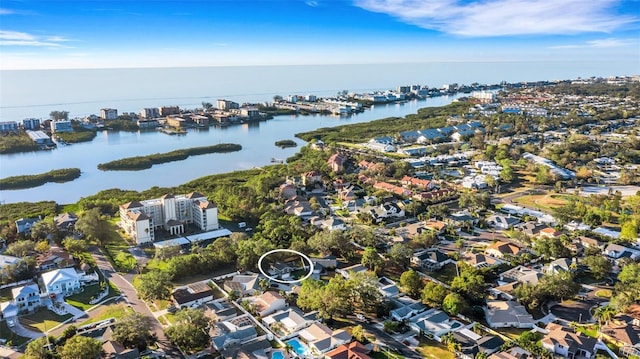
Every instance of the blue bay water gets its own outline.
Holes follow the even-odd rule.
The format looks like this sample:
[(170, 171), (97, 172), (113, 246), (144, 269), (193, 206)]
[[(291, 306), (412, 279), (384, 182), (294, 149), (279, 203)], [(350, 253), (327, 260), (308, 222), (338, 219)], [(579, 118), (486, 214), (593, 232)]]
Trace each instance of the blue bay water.
[[(474, 82), (490, 84), (503, 81), (514, 82), (632, 74), (637, 71), (637, 64), (630, 62), (628, 68), (616, 68), (606, 63), (571, 63), (533, 62), (529, 63), (439, 63), (417, 64), (227, 67), (197, 68), (9, 71), (0, 71), (0, 121), (19, 120), (29, 117), (46, 118), (53, 109), (70, 111), (70, 118), (99, 113), (101, 107), (117, 108), (119, 112), (139, 112), (141, 108), (174, 105), (186, 108), (199, 107), (203, 101), (215, 103), (216, 98), (226, 98), (240, 103), (270, 101), (274, 95), (305, 94), (328, 96), (343, 90), (360, 92), (395, 88), (399, 85), (418, 84), (436, 87), (451, 83), (469, 84)], [(280, 149), (274, 146), (275, 140), (294, 139), (294, 134), (318, 128), (415, 113), (420, 107), (445, 105), (453, 99), (444, 97), (420, 101), (380, 106), (349, 118), (338, 118), (330, 116), (283, 116), (264, 122), (189, 132), (186, 136), (171, 136), (154, 132), (100, 132), (92, 142), (60, 147), (56, 150), (6, 155), (0, 155), (0, 177), (40, 173), (59, 168), (79, 167), (83, 175), (77, 180), (62, 184), (52, 183), (26, 190), (0, 191), (0, 201), (8, 202), (54, 200), (60, 203), (71, 203), (102, 189), (115, 188), (141, 190), (154, 186), (174, 186), (206, 175), (267, 165), (272, 157), (285, 159), (295, 153), (298, 148)], [(104, 172), (97, 170), (96, 164), (122, 158), (223, 142), (240, 143), (244, 150), (235, 153), (194, 156), (183, 161), (157, 165), (148, 170), (135, 172)], [(303, 141), (295, 139), (302, 146)]]

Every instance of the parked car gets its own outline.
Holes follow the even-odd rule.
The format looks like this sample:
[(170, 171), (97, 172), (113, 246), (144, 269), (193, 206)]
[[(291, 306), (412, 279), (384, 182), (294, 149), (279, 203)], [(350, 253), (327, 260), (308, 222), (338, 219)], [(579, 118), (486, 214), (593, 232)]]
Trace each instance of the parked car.
[(15, 325), (15, 321), (12, 319), (8, 319), (7, 321), (7, 325), (10, 327), (14, 327)]

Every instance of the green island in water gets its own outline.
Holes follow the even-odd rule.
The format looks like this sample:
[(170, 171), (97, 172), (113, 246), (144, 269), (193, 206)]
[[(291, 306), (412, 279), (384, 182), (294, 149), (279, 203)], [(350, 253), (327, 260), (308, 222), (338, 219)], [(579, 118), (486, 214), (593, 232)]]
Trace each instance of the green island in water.
[(45, 184), (49, 182), (54, 182), (61, 183), (71, 181), (81, 176), (81, 172), (79, 168), (65, 168), (63, 169), (53, 170), (48, 172), (34, 175), (26, 175), (14, 176), (0, 179), (0, 187), (2, 190), (23, 189), (37, 187)]
[(222, 153), (239, 151), (243, 148), (240, 144), (225, 143), (209, 146), (205, 146), (182, 149), (164, 153), (158, 153), (145, 156), (140, 156), (125, 158), (104, 163), (98, 164), (98, 169), (105, 171), (113, 170), (128, 171), (133, 171), (149, 169), (154, 165), (168, 162), (184, 160), (190, 156), (214, 153)]
[(286, 140), (280, 140), (275, 142), (275, 146), (282, 148), (297, 147), (297, 143), (295, 141), (288, 139)]

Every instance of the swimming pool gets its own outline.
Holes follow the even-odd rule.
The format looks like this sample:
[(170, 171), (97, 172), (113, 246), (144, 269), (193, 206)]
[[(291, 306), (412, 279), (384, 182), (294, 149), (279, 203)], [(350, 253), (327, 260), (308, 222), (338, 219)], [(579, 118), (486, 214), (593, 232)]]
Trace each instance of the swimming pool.
[(284, 355), (283, 352), (279, 351), (273, 351), (271, 355), (271, 359), (284, 359)]
[(301, 343), (298, 339), (292, 339), (287, 342), (287, 344), (288, 344), (292, 347), (296, 354), (300, 355), (298, 356), (303, 356), (307, 354), (308, 350), (305, 345)]

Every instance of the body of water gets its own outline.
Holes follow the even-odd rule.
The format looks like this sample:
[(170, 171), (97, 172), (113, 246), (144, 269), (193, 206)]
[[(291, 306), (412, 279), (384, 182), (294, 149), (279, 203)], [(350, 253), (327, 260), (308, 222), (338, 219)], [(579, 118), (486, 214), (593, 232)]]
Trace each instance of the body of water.
[[(241, 103), (271, 101), (274, 95), (307, 94), (330, 96), (344, 90), (355, 92), (392, 89), (400, 85), (418, 84), (435, 87), (453, 83), (470, 84), (475, 82), (483, 84), (560, 79), (595, 76), (628, 75), (638, 72), (638, 64), (631, 60), (625, 68), (605, 62), (486, 62), (361, 65), (275, 66), (184, 68), (0, 71), (0, 121), (19, 121), (28, 117), (46, 118), (52, 110), (69, 111), (71, 118), (100, 113), (100, 108), (116, 108), (120, 112), (138, 112), (144, 107), (177, 105), (183, 108), (198, 108), (203, 101), (214, 103), (220, 97)], [(186, 136), (171, 136), (153, 132), (100, 132), (92, 142), (60, 147), (53, 151), (0, 155), (0, 177), (40, 173), (59, 168), (79, 167), (83, 175), (77, 180), (62, 184), (49, 184), (32, 189), (0, 192), (0, 201), (7, 202), (54, 200), (60, 203), (70, 203), (103, 189), (114, 188), (141, 190), (154, 186), (174, 186), (205, 175), (268, 165), (271, 158), (286, 158), (297, 152), (298, 148), (280, 149), (274, 146), (275, 140), (294, 139), (293, 134), (319, 128), (415, 113), (419, 107), (445, 105), (453, 99), (443, 98), (380, 106), (346, 119), (327, 116), (279, 117), (265, 122), (189, 132)], [(237, 143), (243, 146), (242, 152), (193, 156), (184, 161), (157, 165), (148, 170), (135, 172), (103, 172), (96, 169), (97, 164), (121, 158), (169, 151), (177, 149), (215, 144), (224, 142)]]
[[(397, 104), (378, 105), (362, 113), (346, 118), (330, 116), (278, 116), (271, 120), (255, 123), (204, 129), (190, 129), (186, 135), (169, 135), (154, 131), (125, 132), (101, 131), (93, 141), (58, 147), (54, 150), (4, 155), (0, 157), (1, 177), (41, 173), (60, 168), (81, 168), (82, 176), (72, 182), (60, 183), (49, 183), (39, 187), (21, 190), (0, 190), (0, 200), (6, 203), (25, 201), (53, 200), (59, 203), (73, 203), (82, 197), (94, 194), (103, 189), (114, 188), (142, 190), (155, 186), (175, 186), (206, 175), (253, 168), (270, 164), (272, 158), (285, 159), (296, 153), (305, 142), (294, 137), (296, 133), (308, 131), (321, 127), (330, 127), (344, 124), (364, 122), (392, 116), (402, 116), (415, 112), (422, 107), (447, 105), (454, 97), (439, 97), (426, 100), (418, 100)], [(154, 165), (151, 169), (140, 171), (101, 171), (96, 168), (98, 164), (122, 158), (163, 152), (218, 143), (238, 143), (244, 147), (238, 152), (209, 154), (190, 157), (183, 161)], [(300, 145), (295, 148), (280, 149), (274, 145), (276, 140), (293, 139)]]

